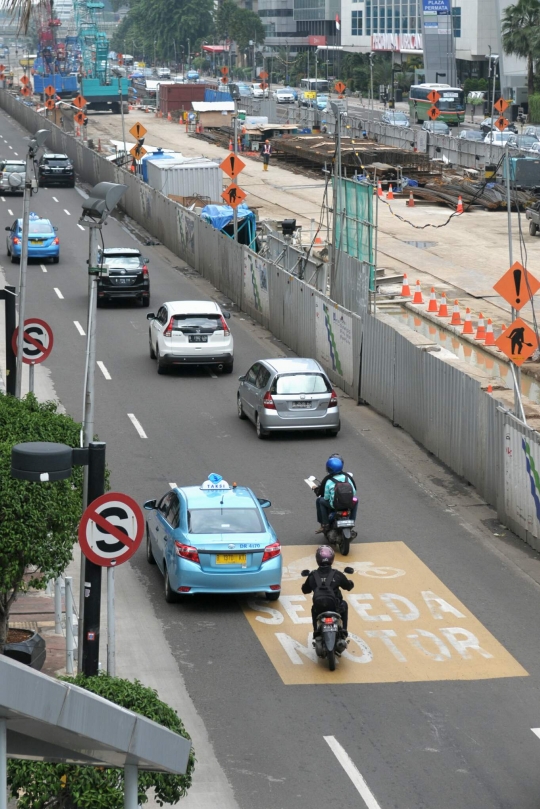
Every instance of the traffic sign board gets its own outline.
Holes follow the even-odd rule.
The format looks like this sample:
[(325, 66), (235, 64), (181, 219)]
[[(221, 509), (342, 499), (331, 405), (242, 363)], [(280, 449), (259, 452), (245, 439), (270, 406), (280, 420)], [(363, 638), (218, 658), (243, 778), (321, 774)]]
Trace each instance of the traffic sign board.
[(87, 102), (85, 98), (80, 94), (79, 94), (73, 99), (72, 104), (80, 110), (86, 106)]
[(137, 139), (143, 138), (147, 134), (147, 129), (140, 123), (138, 122), (133, 125), (129, 131), (131, 135)]
[(29, 87), (27, 86), (23, 86), (20, 91), (21, 95), (25, 96), (26, 97), (31, 95), (31, 91)]
[(505, 130), (509, 124), (509, 123), (508, 119), (507, 119), (502, 116), (501, 116), (495, 121), (494, 122), (494, 126), (501, 131), (501, 132)]
[(147, 151), (143, 146), (135, 145), (130, 149), (130, 153), (134, 159), (141, 159), (146, 153), (147, 155)]
[(48, 98), (45, 102), (45, 105), (44, 105), (46, 109), (51, 110), (55, 108), (55, 103), (53, 99), (52, 98)]
[(540, 282), (528, 271), (519, 262), (515, 262), (511, 267), (497, 282), (494, 286), (494, 290), (510, 304), (514, 309), (519, 310), (532, 298), (540, 288)]
[(341, 81), (339, 81), (335, 83), (334, 87), (335, 91), (339, 94), (342, 94), (346, 88), (346, 85)]
[[(30, 318), (25, 321), (24, 329), (23, 352), (23, 363), (28, 364), (38, 364), (46, 360), (52, 351), (54, 341), (52, 329), (45, 321), (37, 318)], [(15, 354), (17, 353), (18, 327), (14, 331), (12, 339), (12, 347)]]
[(141, 543), (144, 531), (144, 516), (136, 501), (127, 495), (116, 492), (108, 492), (90, 503), (84, 512), (79, 525), (78, 535), (81, 549), (86, 558), (100, 566), (109, 567), (117, 566), (129, 560), (137, 550)]
[(26, 86), (26, 84), (27, 86), (30, 82), (29, 78), (25, 75), (23, 75), (20, 79), (20, 83)]
[(223, 76), (221, 79), (221, 82), (225, 84), (228, 83), (228, 79), (227, 76)]
[(5, 66), (2, 64), (0, 64), (0, 72), (2, 72), (3, 73), (5, 69)]
[(260, 85), (259, 85), (262, 90), (266, 90), (268, 88), (269, 84), (263, 81)]
[(441, 96), (440, 95), (436, 90), (432, 90), (427, 96), (427, 100), (434, 104), (439, 100)]
[(504, 98), (500, 97), (494, 104), (494, 108), (502, 115), (507, 108), (508, 108), (509, 104)]
[(538, 341), (535, 333), (523, 319), (517, 318), (499, 337), (495, 342), (496, 346), (516, 365), (521, 366), (535, 351), (538, 347)]
[(56, 93), (54, 86), (50, 85), (48, 85), (45, 89), (45, 95), (50, 96), (54, 96)]
[(227, 66), (223, 66), (220, 70), (220, 71), (222, 74), (223, 75), (227, 75), (229, 71)]
[(236, 155), (230, 154), (220, 163), (220, 167), (233, 181), (247, 165)]
[(434, 121), (438, 118), (441, 113), (441, 112), (437, 107), (433, 106), (431, 107), (430, 107), (427, 113), (429, 118), (433, 121)]
[(241, 204), (246, 197), (246, 193), (239, 187), (233, 182), (228, 188), (223, 191), (221, 195), (227, 204), (234, 208)]
[(259, 78), (263, 79), (261, 80), (266, 80), (268, 77), (268, 73), (265, 71), (261, 71), (259, 74)]
[(85, 115), (84, 113), (79, 111), (74, 116), (74, 120), (77, 124), (82, 125), (84, 124), (85, 119)]

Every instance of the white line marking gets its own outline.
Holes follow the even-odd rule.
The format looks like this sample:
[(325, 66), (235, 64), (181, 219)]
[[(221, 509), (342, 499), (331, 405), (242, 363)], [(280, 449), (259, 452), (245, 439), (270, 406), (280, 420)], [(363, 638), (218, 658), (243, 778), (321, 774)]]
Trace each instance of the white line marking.
[(540, 728), (531, 728), (532, 732), (539, 738), (540, 738)]
[(6, 201), (4, 197), (2, 197), (4, 196), (0, 197), (1, 201), (4, 202)]
[(8, 214), (11, 216), (13, 216), (13, 211), (10, 209), (8, 209)]
[(324, 739), (351, 780), (353, 784), (361, 796), (368, 809), (381, 809), (381, 808), (368, 786), (365, 780), (348, 754), (345, 750), (333, 736), (323, 736)]
[(83, 226), (78, 223), (77, 222), (77, 226), (83, 231), (85, 230), (84, 226)]
[(44, 273), (47, 273), (47, 269), (44, 264), (40, 265), (41, 268)]
[(171, 489), (177, 488), (177, 483), (175, 482), (169, 482), (169, 485)]
[(18, 153), (16, 152), (14, 152), (14, 155), (18, 156)]
[(89, 195), (81, 189), (78, 187), (75, 188), (75, 189), (84, 199), (88, 199)]
[(127, 416), (131, 421), (141, 438), (146, 439), (147, 436), (140, 423), (133, 413), (128, 413)]
[(212, 379), (213, 378), (217, 379), (218, 378), (214, 371), (212, 370), (210, 369), (212, 368), (207, 367), (207, 370)]
[(58, 199), (57, 198), (53, 196), (52, 199), (56, 202), (58, 202)]
[(69, 211), (66, 209), (64, 209), (64, 212), (69, 216), (71, 215)]
[(59, 288), (54, 288), (54, 290), (57, 295), (59, 299), (64, 299), (64, 297)]
[(83, 328), (79, 322), (80, 321), (73, 321), (76, 328), (81, 336), (86, 336), (86, 334)]
[(102, 372), (106, 380), (111, 380), (112, 378), (106, 367), (102, 361), (97, 361), (98, 366)]
[(10, 145), (8, 145), (8, 148), (12, 149), (14, 148)]

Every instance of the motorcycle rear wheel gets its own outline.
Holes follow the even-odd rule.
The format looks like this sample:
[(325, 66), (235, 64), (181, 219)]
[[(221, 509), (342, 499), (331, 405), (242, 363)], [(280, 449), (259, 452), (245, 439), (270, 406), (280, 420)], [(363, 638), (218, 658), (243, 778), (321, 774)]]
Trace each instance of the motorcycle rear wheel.
[(342, 534), (339, 541), (339, 550), (341, 555), (346, 556), (349, 554), (350, 546), (350, 538), (345, 538)]
[(335, 650), (327, 650), (327, 656), (329, 668), (330, 671), (334, 672), (336, 667)]

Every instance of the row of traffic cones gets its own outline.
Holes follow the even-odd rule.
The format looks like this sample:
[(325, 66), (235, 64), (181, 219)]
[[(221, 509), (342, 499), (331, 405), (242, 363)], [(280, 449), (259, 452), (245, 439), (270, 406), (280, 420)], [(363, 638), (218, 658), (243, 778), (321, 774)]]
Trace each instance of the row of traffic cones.
[[(466, 307), (465, 320), (461, 320), (461, 314), (458, 299), (455, 300), (452, 314), (450, 315), (445, 292), (441, 293), (441, 300), (438, 305), (434, 287), (432, 286), (427, 311), (442, 318), (450, 318), (450, 326), (463, 326), (462, 335), (474, 335), (474, 340), (483, 341), (486, 346), (495, 346), (495, 339), (493, 329), (492, 320), (488, 318), (486, 323), (482, 313), (479, 314), (476, 332), (473, 327), (470, 308)], [(420, 283), (417, 279), (414, 292), (412, 296), (406, 273), (404, 273), (401, 297), (413, 297), (412, 304), (423, 304), (424, 300)], [(507, 328), (503, 324), (502, 333)]]
[[(464, 213), (463, 201), (461, 196), (458, 196), (458, 202), (456, 208), (456, 213), (460, 214)], [(414, 207), (415, 203), (413, 193), (411, 189), (409, 193), (409, 198), (406, 203), (406, 207)], [(394, 200), (393, 187), (391, 183), (388, 190), (386, 194), (386, 200), (389, 201)], [(384, 195), (382, 187), (380, 180), (377, 184), (377, 196), (382, 199)]]

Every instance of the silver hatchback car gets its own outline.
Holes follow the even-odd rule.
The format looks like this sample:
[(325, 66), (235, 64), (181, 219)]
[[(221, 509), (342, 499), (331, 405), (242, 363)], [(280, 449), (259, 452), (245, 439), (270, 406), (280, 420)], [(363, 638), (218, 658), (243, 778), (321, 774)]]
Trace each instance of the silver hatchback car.
[(253, 364), (246, 374), (238, 378), (240, 383), (237, 395), (237, 409), (240, 420), (248, 418), (254, 422), (258, 438), (264, 440), (271, 432), (287, 430), (324, 430), (335, 437), (340, 429), (340, 416), (337, 396), (327, 375), (319, 363), (313, 359), (295, 358), (263, 359)]

